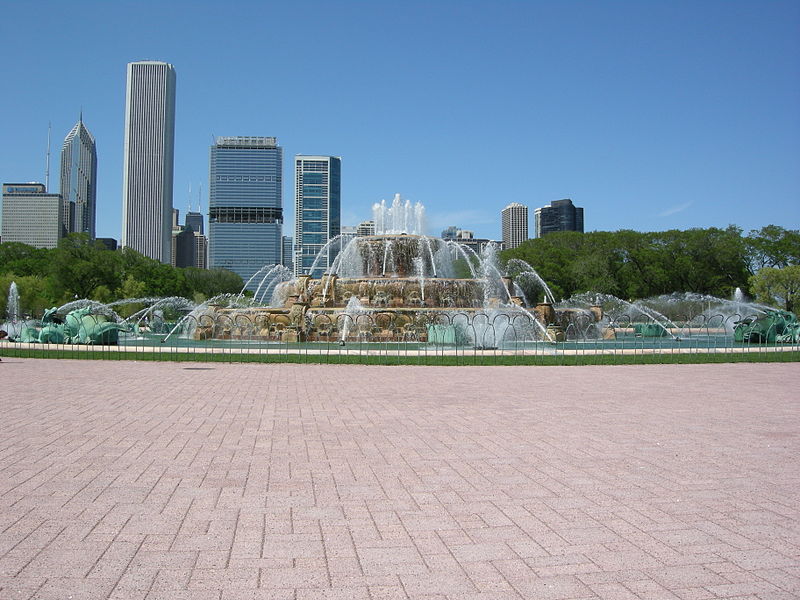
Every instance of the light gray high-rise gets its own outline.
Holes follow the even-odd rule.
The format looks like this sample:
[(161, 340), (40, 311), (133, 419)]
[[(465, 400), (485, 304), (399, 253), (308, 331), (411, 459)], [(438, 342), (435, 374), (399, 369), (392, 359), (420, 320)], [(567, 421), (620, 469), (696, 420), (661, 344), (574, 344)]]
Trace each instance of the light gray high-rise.
[(127, 64), (123, 189), (123, 217), (121, 245), (167, 264), (171, 262), (171, 235), (174, 154), (175, 100), (176, 79), (174, 67), (170, 64), (157, 61), (140, 61)]
[(87, 233), (93, 240), (95, 236), (96, 216), (96, 193), (97, 159), (95, 139), (85, 126), (81, 115), (78, 122), (67, 135), (62, 146), (60, 178), (60, 191), (62, 199), (62, 222), (67, 233)]
[(515, 248), (528, 239), (528, 207), (519, 203), (513, 202), (505, 207), (501, 212), (503, 245), (505, 249)]
[(62, 202), (60, 194), (48, 194), (44, 184), (39, 183), (2, 183), (2, 211), (0, 215), (0, 237), (3, 242), (18, 242), (39, 248), (55, 248), (59, 241), (66, 233), (62, 219)]

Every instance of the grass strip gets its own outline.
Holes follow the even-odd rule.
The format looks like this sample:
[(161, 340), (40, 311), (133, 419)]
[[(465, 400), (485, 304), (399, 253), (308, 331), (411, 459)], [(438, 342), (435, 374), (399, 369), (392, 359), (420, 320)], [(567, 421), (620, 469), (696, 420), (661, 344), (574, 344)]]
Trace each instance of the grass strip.
[(597, 353), (547, 355), (543, 354), (491, 355), (465, 353), (456, 355), (446, 354), (342, 354), (338, 353), (324, 354), (291, 353), (281, 354), (255, 354), (228, 352), (211, 353), (201, 352), (163, 352), (103, 351), (59, 349), (16, 349), (12, 347), (4, 347), (1, 356), (11, 358), (34, 358), (96, 360), (117, 360), (205, 363), (288, 363), (321, 364), (406, 365), (455, 366), (465, 365), (548, 366), (672, 364), (700, 364), (753, 362), (758, 363), (781, 362), (800, 362), (800, 351), (793, 350), (772, 352), (707, 352), (673, 353), (603, 354)]

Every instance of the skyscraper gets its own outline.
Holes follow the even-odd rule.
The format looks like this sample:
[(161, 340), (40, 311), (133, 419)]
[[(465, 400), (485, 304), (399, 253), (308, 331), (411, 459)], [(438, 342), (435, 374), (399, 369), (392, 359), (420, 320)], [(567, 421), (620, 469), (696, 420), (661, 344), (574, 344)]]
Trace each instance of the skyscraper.
[(363, 221), (357, 225), (356, 232), (357, 236), (370, 236), (375, 235), (375, 222), (372, 220)]
[(193, 258), (190, 266), (206, 269), (207, 265), (207, 258), (208, 240), (204, 233), (204, 224), (203, 213), (190, 210), (186, 213), (185, 220), (185, 229), (193, 232), (194, 239), (193, 250)]
[(295, 255), (294, 266), (295, 274), (309, 274), (313, 277), (320, 277), (332, 263), (340, 248), (330, 248), (320, 260), (312, 274), (310, 271), (317, 255), (327, 242), (340, 234), (341, 222), (341, 161), (340, 157), (324, 156), (296, 155), (295, 160)]
[(451, 225), (444, 229), (441, 233), (441, 239), (456, 239), (459, 229), (456, 225)]
[(282, 247), (281, 264), (292, 272), (293, 270), (293, 262), (294, 258), (293, 239), (291, 236), (282, 236)]
[(156, 61), (129, 62), (127, 71), (123, 187), (123, 219), (121, 244), (167, 264), (171, 262), (171, 235), (176, 77), (173, 65)]
[(194, 266), (201, 269), (207, 269), (208, 245), (208, 239), (203, 233), (194, 232), (195, 241), (194, 246)]
[[(240, 275), (245, 283), (263, 266), (281, 263), (282, 249), (282, 162), (283, 152), (275, 137), (218, 137), (210, 152), (209, 225), (209, 268), (225, 268)], [(255, 292), (261, 281), (254, 280), (248, 288)]]
[(44, 184), (39, 183), (3, 183), (2, 188), (2, 211), (0, 215), (0, 239), (4, 242), (18, 242), (40, 248), (55, 248), (59, 241), (66, 233), (62, 219), (63, 207), (60, 194), (48, 194)]
[(96, 191), (97, 159), (95, 139), (82, 122), (82, 113), (78, 122), (67, 135), (63, 143), (61, 155), (60, 188), (62, 200), (62, 221), (67, 232), (87, 233), (93, 240), (95, 236), (96, 210)]
[(185, 219), (185, 223), (186, 227), (191, 227), (194, 232), (202, 234), (204, 233), (203, 216), (201, 212), (195, 212), (190, 210), (186, 214)]
[(528, 239), (528, 207), (521, 204), (514, 202), (505, 207), (501, 212), (502, 224), (502, 236), (505, 249), (510, 249), (518, 246)]
[(539, 238), (548, 233), (560, 231), (573, 231), (584, 232), (583, 213), (583, 208), (574, 206), (571, 199), (563, 199), (554, 201), (547, 206), (535, 209), (534, 214), (534, 223), (535, 237)]

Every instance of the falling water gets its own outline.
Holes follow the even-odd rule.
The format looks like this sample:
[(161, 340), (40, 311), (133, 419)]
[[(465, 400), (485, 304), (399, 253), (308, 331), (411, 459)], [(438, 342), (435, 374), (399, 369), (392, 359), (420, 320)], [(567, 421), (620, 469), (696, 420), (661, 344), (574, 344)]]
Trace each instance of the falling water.
[(510, 291), (501, 283), (503, 275), (498, 267), (497, 253), (498, 249), (497, 245), (490, 242), (483, 247), (480, 256), (480, 275), (484, 282), (484, 303), (488, 305), (489, 299), (501, 289), (509, 303), (511, 300)]
[(472, 278), (477, 278), (478, 275), (475, 269), (474, 262), (479, 262), (480, 258), (476, 252), (471, 248), (465, 245), (456, 242), (452, 240), (447, 240), (446, 243), (447, 247), (455, 258), (462, 258), (466, 263), (469, 269)]
[(386, 273), (387, 263), (391, 254), (392, 247), (393, 241), (391, 240), (387, 240), (384, 244), (384, 254), (383, 261), (382, 270), (381, 274), (385, 276)]
[(522, 279), (532, 279), (537, 285), (543, 289), (547, 299), (551, 304), (555, 304), (555, 299), (549, 287), (530, 264), (523, 260), (519, 259), (512, 259), (508, 261), (507, 268), (508, 275), (513, 275), (515, 280)]
[[(263, 302), (268, 293), (271, 298), (271, 293), (276, 285), (292, 278), (292, 272), (284, 265), (276, 264), (265, 273), (254, 294), (253, 298), (254, 302)], [(263, 286), (264, 291), (261, 292)]]
[(431, 246), (431, 238), (424, 236), (422, 239), (422, 243), (424, 243), (430, 257), (431, 266), (432, 272), (432, 277), (437, 277), (437, 273), (436, 262)]
[(209, 299), (195, 307), (191, 312), (180, 319), (164, 338), (161, 343), (164, 343), (177, 331), (182, 329), (187, 322), (197, 322), (199, 318), (211, 305), (227, 303), (235, 306), (240, 296), (234, 298), (232, 294), (220, 294)]
[(137, 327), (149, 316), (152, 317), (157, 309), (170, 308), (175, 310), (188, 312), (194, 309), (196, 304), (182, 297), (169, 297), (158, 300), (150, 306), (138, 312), (124, 320), (123, 322), (136, 320)]
[(355, 324), (358, 316), (367, 312), (361, 303), (358, 297), (354, 295), (349, 300), (340, 318), (342, 319), (340, 342), (343, 344), (348, 336), (351, 325)]
[(424, 262), (422, 257), (414, 257), (413, 260), (414, 267), (416, 274), (418, 280), (420, 284), (420, 291), (422, 304), (424, 305), (425, 301), (425, 285)]
[(90, 307), (95, 314), (102, 314), (112, 319), (116, 322), (122, 322), (122, 319), (112, 307), (117, 306), (136, 303), (147, 304), (151, 304), (161, 299), (159, 298), (138, 298), (136, 299), (125, 299), (119, 300), (106, 304), (90, 299), (80, 299), (71, 301), (60, 306), (56, 312), (59, 314), (65, 314), (73, 310), (81, 308)]
[[(339, 244), (339, 251), (342, 252), (342, 244), (347, 238), (341, 235), (337, 235), (329, 240), (320, 250), (315, 258), (315, 259), (308, 271), (308, 273), (313, 275), (319, 267), (319, 264), (322, 259), (328, 259), (329, 257), (331, 248), (334, 248), (337, 243)], [(326, 269), (327, 269), (329, 265), (325, 265)]]
[(583, 299), (583, 302), (593, 305), (601, 305), (605, 303), (610, 303), (620, 305), (625, 307), (625, 312), (632, 317), (637, 313), (643, 315), (663, 329), (666, 334), (674, 339), (677, 338), (672, 331), (680, 329), (673, 321), (659, 311), (644, 304), (641, 300), (633, 302), (626, 301), (611, 294), (591, 293), (578, 295), (566, 301), (559, 303), (563, 306), (574, 306), (575, 299)]
[(17, 321), (19, 317), (19, 295), (17, 285), (13, 280), (9, 287), (7, 303), (7, 315), (8, 321), (13, 322)]

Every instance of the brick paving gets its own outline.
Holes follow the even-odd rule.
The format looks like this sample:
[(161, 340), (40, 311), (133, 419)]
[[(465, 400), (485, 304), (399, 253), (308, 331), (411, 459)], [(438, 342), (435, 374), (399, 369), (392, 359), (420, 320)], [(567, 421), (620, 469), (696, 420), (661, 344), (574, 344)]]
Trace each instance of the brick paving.
[(800, 364), (750, 364), (566, 367), (408, 367), (154, 363), (4, 359), (0, 366), (0, 599), (266, 600), (432, 600), (591, 599), (787, 599), (800, 597)]

